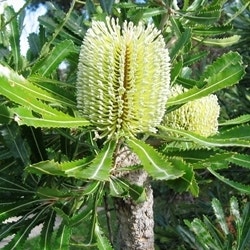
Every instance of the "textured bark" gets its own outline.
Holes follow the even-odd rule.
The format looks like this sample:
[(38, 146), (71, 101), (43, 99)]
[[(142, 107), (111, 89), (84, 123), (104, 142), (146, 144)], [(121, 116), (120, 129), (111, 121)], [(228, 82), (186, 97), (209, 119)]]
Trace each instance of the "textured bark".
[[(145, 187), (147, 198), (144, 202), (137, 204), (131, 199), (117, 199), (116, 204), (117, 216), (119, 224), (118, 238), (117, 240), (118, 244), (116, 249), (121, 250), (150, 250), (154, 249), (154, 234), (153, 227), (154, 229), (153, 206), (153, 192), (151, 188), (148, 180), (148, 176), (146, 172), (142, 170), (127, 172), (124, 177), (131, 183), (141, 186)], [(127, 148), (124, 148), (117, 158), (117, 163), (115, 164), (119, 167), (125, 167), (131, 165), (139, 164), (140, 163), (138, 159), (135, 154), (131, 153)]]

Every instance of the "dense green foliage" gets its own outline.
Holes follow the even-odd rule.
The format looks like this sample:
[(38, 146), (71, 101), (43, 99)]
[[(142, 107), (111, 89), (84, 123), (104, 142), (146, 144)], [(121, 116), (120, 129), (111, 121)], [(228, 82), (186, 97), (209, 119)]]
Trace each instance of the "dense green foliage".
[[(57, 8), (50, 2), (47, 14), (39, 18), (40, 25), (39, 32), (30, 34), (28, 38), (30, 48), (25, 56), (20, 53), (20, 39), (25, 11), (15, 13), (12, 7), (7, 7), (1, 16), (0, 45), (0, 183), (0, 240), (10, 235), (15, 235), (3, 249), (16, 249), (23, 246), (33, 228), (37, 225), (43, 224), (39, 243), (41, 249), (69, 249), (73, 245), (83, 249), (92, 246), (99, 249), (112, 249), (116, 242), (110, 242), (100, 215), (100, 208), (108, 206), (107, 197), (131, 197), (139, 203), (145, 199), (144, 187), (134, 186), (121, 176), (114, 174), (113, 169), (117, 151), (123, 145), (128, 146), (140, 159), (141, 165), (130, 166), (126, 171), (133, 171), (143, 168), (154, 181), (160, 180), (170, 189), (177, 193), (189, 192), (197, 198), (199, 194), (199, 188), (205, 180), (215, 179), (232, 187), (241, 194), (250, 195), (250, 186), (244, 178), (229, 172), (231, 167), (242, 169), (249, 177), (250, 158), (249, 154), (250, 142), (250, 121), (249, 108), (237, 118), (227, 111), (219, 122), (219, 132), (215, 135), (207, 137), (188, 131), (160, 125), (156, 134), (151, 133), (141, 134), (133, 138), (122, 137), (118, 142), (114, 140), (96, 140), (93, 125), (87, 119), (80, 116), (76, 106), (75, 86), (79, 51), (86, 31), (94, 20), (104, 20), (106, 15), (112, 15), (121, 21), (129, 20), (136, 24), (141, 21), (146, 23), (150, 20), (163, 34), (171, 59), (171, 85), (180, 84), (188, 90), (169, 99), (166, 105), (168, 114), (186, 103), (219, 92), (221, 96), (225, 95), (224, 89), (233, 89), (245, 76), (245, 64), (249, 57), (249, 50), (236, 52), (231, 49), (223, 54), (219, 52), (230, 46), (244, 43), (244, 33), (236, 33), (237, 24), (247, 22), (240, 19), (243, 12), (250, 4), (242, 2), (241, 9), (235, 11), (233, 17), (227, 17), (224, 8), (225, 0), (208, 0), (184, 1), (181, 7), (170, 1), (145, 1), (145, 3), (136, 3), (132, 1), (86, 1), (85, 5), (79, 1), (73, 0), (70, 8), (66, 11)], [(76, 240), (72, 237), (74, 228), (85, 223), (89, 226), (84, 239)], [(52, 233), (57, 214), (62, 218), (58, 230)], [(249, 208), (248, 204), (242, 216), (236, 219), (246, 221)], [(203, 222), (199, 220), (199, 225), (212, 225), (205, 216)], [(67, 69), (63, 70), (59, 67), (62, 62), (67, 63)], [(245, 229), (237, 222), (237, 232)], [(250, 94), (244, 92), (246, 105)], [(17, 221), (5, 221), (17, 215)], [(232, 198), (231, 207), (237, 202)], [(218, 51), (213, 59), (214, 48)], [(213, 200), (215, 207), (220, 205)], [(209, 228), (210, 233), (217, 229)], [(235, 238), (241, 241), (240, 235)], [(191, 223), (191, 228), (197, 226)], [(244, 231), (244, 235), (250, 234)]]

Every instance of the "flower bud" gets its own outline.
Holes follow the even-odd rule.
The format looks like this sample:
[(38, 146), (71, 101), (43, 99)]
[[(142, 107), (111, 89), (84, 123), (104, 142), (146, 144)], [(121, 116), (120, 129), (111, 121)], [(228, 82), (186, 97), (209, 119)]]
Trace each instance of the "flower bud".
[(170, 81), (170, 68), (168, 51), (165, 46), (164, 38), (156, 28), (150, 23), (146, 28), (141, 22), (136, 26), (131, 22), (124, 22), (122, 26), (119, 25), (117, 20), (107, 17), (106, 22), (98, 21), (93, 21), (92, 26), (86, 33), (80, 52), (77, 81), (77, 106), (81, 115), (90, 120), (102, 137), (108, 136), (118, 138), (125, 135), (129, 135), (144, 132), (156, 132), (155, 127), (160, 124), (164, 115), (166, 103), (169, 91)]

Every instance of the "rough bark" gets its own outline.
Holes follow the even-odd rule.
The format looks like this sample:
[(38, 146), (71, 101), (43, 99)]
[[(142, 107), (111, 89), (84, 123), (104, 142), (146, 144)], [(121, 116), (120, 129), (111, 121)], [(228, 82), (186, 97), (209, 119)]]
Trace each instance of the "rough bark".
[[(119, 224), (117, 247), (116, 249), (121, 250), (154, 250), (154, 234), (153, 227), (154, 229), (153, 206), (153, 192), (149, 183), (147, 173), (143, 170), (127, 172), (124, 177), (131, 183), (141, 186), (145, 187), (147, 198), (144, 202), (138, 204), (131, 199), (117, 199), (115, 203), (116, 203), (117, 216)], [(127, 148), (123, 148), (123, 151), (118, 154), (116, 165), (119, 167), (124, 167), (132, 165), (139, 164), (139, 160), (136, 155), (130, 152)]]

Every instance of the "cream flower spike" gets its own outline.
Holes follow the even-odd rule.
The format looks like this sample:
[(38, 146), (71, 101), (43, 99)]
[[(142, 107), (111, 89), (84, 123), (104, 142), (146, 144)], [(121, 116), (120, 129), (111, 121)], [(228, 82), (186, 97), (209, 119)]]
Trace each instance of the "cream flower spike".
[(155, 127), (160, 124), (164, 115), (167, 98), (169, 94), (170, 82), (170, 59), (163, 37), (157, 29), (150, 23), (146, 28), (141, 22), (136, 26), (131, 22), (124, 22), (121, 27), (116, 19), (107, 17), (106, 22), (98, 21), (93, 21), (92, 26), (86, 33), (80, 52), (77, 80), (77, 106), (81, 114), (92, 122), (101, 137), (116, 138), (126, 135), (131, 135), (143, 132), (156, 132)]
[[(163, 124), (178, 129), (183, 129), (188, 131), (193, 132), (206, 137), (211, 136), (217, 133), (218, 129), (218, 119), (220, 112), (220, 105), (219, 107), (217, 96), (213, 94), (188, 102), (179, 108), (170, 113), (166, 114), (163, 120)], [(170, 96), (175, 96), (184, 92), (185, 90), (184, 88), (176, 84), (171, 90)]]

